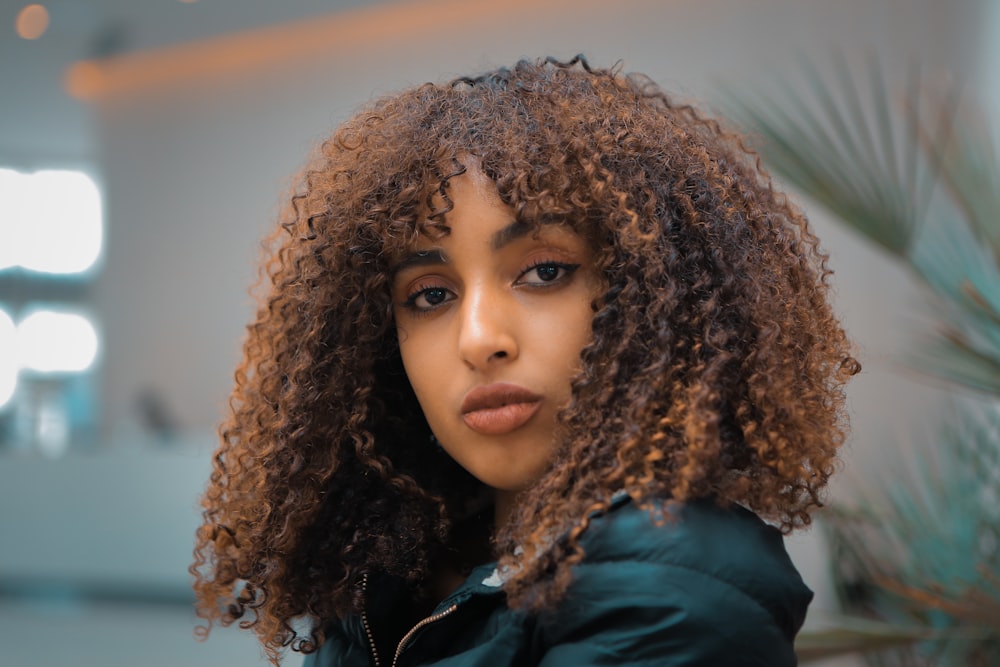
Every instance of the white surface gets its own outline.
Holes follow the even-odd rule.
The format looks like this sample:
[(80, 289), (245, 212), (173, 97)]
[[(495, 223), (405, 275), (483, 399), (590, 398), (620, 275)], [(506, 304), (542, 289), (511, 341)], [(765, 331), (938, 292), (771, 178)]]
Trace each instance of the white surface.
[(149, 444), (132, 450), (70, 455), (57, 461), (34, 456), (0, 456), (0, 583), (23, 582), (92, 586), (111, 585), (183, 595), (189, 590), (190, 578), (186, 570), (192, 556), (194, 533), (199, 523), (198, 498), (209, 476), (211, 455), (207, 445), (157, 449)]
[[(0, 599), (0, 667), (263, 667), (270, 664), (263, 657), (252, 633), (234, 628), (215, 628), (206, 642), (198, 642), (193, 635), (196, 619), (191, 611), (181, 606), (50, 603), (14, 603)], [(293, 655), (284, 664), (295, 667), (301, 663), (301, 657)]]

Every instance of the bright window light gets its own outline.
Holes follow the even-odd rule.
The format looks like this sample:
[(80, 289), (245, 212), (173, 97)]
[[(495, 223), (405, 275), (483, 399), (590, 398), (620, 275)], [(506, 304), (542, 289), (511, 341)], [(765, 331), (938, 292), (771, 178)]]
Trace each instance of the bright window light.
[(0, 407), (4, 406), (12, 397), (17, 383), (18, 362), (16, 351), (16, 330), (13, 320), (6, 312), (0, 309)]
[(100, 193), (94, 181), (83, 172), (66, 170), (46, 170), (25, 174), (7, 169), (0, 169), (0, 269), (17, 266), (40, 272), (62, 274), (82, 272), (94, 264), (100, 253), (103, 233)]
[(13, 170), (0, 168), (0, 270), (17, 266), (20, 244), (17, 232), (19, 226), (14, 222), (21, 219), (22, 199), (21, 192), (23, 175)]
[(96, 358), (98, 344), (96, 332), (90, 321), (81, 315), (48, 311), (37, 311), (21, 321), (17, 327), (17, 353), (21, 367), (43, 372), (78, 372), (88, 369)]

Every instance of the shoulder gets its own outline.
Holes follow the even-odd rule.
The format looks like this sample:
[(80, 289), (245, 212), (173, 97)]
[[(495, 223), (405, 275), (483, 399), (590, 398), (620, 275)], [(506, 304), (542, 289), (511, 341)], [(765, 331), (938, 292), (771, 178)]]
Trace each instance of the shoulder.
[[(369, 663), (369, 648), (358, 641), (351, 641), (345, 631), (343, 621), (335, 621), (327, 624), (324, 634), (324, 641), (317, 651), (305, 655), (301, 667), (367, 667)], [(351, 622), (360, 623), (360, 618), (351, 617)]]
[(788, 557), (779, 531), (738, 505), (722, 508), (710, 501), (698, 501), (677, 506), (657, 505), (652, 513), (626, 500), (617, 500), (606, 514), (595, 516), (580, 542), (586, 557), (573, 570), (573, 582), (556, 610), (540, 619), (547, 641), (563, 664), (590, 664), (591, 654), (619, 653), (629, 658), (626, 664), (643, 664), (643, 656), (664, 665), (795, 665), (792, 643), (812, 596)]
[(741, 506), (721, 507), (711, 500), (700, 500), (676, 506), (656, 505), (653, 514), (626, 499), (619, 499), (608, 513), (594, 518), (581, 543), (586, 553), (584, 565), (595, 569), (595, 575), (601, 576), (626, 564), (661, 573), (661, 577), (682, 576), (684, 572), (738, 591), (766, 609), (792, 637), (804, 621), (805, 609), (812, 596), (786, 552), (781, 532)]

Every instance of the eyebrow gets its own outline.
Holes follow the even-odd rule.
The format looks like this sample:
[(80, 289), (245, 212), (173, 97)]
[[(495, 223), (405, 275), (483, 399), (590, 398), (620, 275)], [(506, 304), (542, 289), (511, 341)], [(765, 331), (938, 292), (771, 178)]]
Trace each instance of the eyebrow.
[(415, 267), (446, 264), (449, 262), (447, 256), (442, 249), (418, 250), (404, 256), (396, 264), (391, 267), (390, 274), (394, 276), (400, 272)]
[(513, 242), (535, 231), (536, 226), (528, 222), (521, 220), (516, 220), (494, 233), (490, 244), (492, 251), (498, 251)]
[[(415, 251), (403, 257), (391, 267), (390, 275), (395, 275), (405, 270), (416, 267), (438, 265), (450, 263), (447, 255), (442, 249), (432, 249)], [(536, 231), (536, 226), (528, 222), (515, 220), (494, 233), (490, 241), (491, 250), (498, 251), (510, 244)]]

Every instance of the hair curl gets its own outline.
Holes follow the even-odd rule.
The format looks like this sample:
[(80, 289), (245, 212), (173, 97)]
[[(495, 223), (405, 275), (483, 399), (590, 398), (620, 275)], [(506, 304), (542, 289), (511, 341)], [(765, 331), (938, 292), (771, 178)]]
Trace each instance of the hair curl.
[[(403, 576), (416, 588), (427, 579), (433, 555), (447, 546), (453, 521), (479, 484), (445, 455), (426, 445), (430, 432), (402, 368), (392, 314), (389, 265), (443, 211), (433, 211), (462, 156), (474, 155), (518, 218), (535, 224), (565, 219), (592, 243), (607, 290), (594, 302), (593, 340), (582, 352), (582, 369), (572, 382), (572, 402), (561, 411), (554, 461), (495, 539), (500, 561), (514, 573), (506, 585), (511, 604), (535, 609), (558, 600), (570, 581), (570, 567), (584, 556), (578, 543), (591, 511), (606, 508), (612, 492), (623, 489), (645, 507), (658, 497), (678, 501), (707, 496), (743, 504), (787, 530), (809, 523), (845, 435), (842, 385), (859, 367), (827, 299), (829, 270), (803, 215), (780, 194), (740, 138), (689, 106), (674, 103), (646, 77), (592, 68), (580, 56), (569, 62), (529, 61), (444, 85), (427, 84), (378, 100), (342, 125), (323, 146), (272, 241), (266, 272), (270, 287), (250, 327), (208, 489), (192, 569), (202, 618), (253, 627), (274, 661), (283, 647), (310, 652), (321, 643), (323, 622), (361, 609), (359, 581), (374, 569)], [(310, 633), (298, 635), (291, 624), (301, 617), (314, 623)]]

